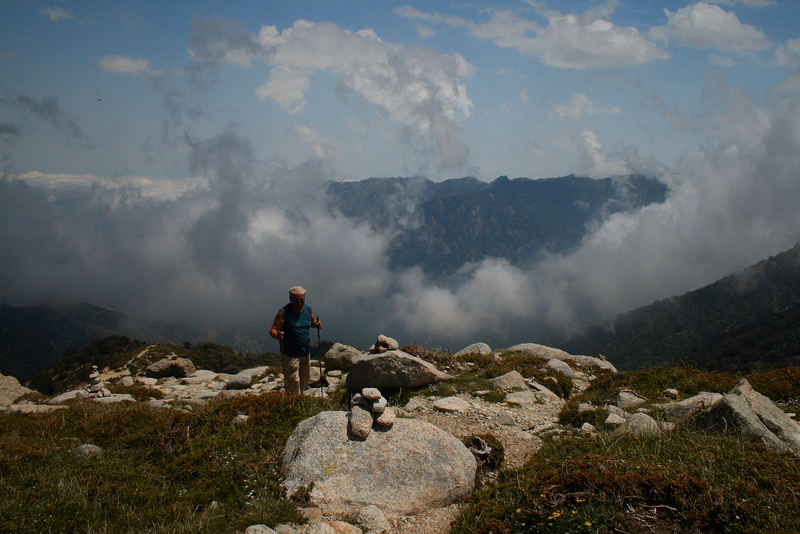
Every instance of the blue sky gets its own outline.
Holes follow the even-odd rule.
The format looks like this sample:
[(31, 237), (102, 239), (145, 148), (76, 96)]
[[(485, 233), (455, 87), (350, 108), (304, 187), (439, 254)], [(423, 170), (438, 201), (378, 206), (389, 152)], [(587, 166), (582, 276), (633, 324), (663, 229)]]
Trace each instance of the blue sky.
[[(85, 299), (158, 318), (217, 321), (268, 320), (289, 286), (302, 282), (336, 314), (332, 327), (343, 336), (400, 333), (410, 341), (436, 336), (443, 343), (508, 338), (538, 320), (568, 328), (599, 318), (697, 287), (796, 243), (800, 226), (800, 2), (762, 0), (670, 1), (345, 2), (49, 2), (0, 0), (0, 201), (2, 205), (0, 287), (5, 300)], [(618, 214), (592, 227), (579, 250), (519, 266), (494, 258), (466, 266), (452, 283), (433, 282), (416, 270), (397, 272), (386, 252), (391, 233), (380, 234), (318, 209), (324, 181), (420, 175), (436, 180), (470, 175), (488, 181), (500, 176), (540, 178), (575, 174), (598, 178), (635, 172), (656, 176), (671, 187), (667, 203), (631, 214)], [(309, 222), (303, 229), (284, 230), (296, 211)]]
[[(2, 150), (8, 171), (182, 178), (189, 177), (179, 139), (186, 134), (202, 138), (230, 128), (255, 142), (257, 158), (295, 165), (316, 157), (329, 160), (334, 179), (423, 174), (434, 179), (471, 175), (490, 180), (501, 174), (539, 178), (573, 173), (601, 176), (630, 170), (622, 154), (630, 149), (668, 166), (692, 150), (707, 136), (690, 122), (719, 111), (719, 86), (737, 86), (762, 104), (798, 64), (800, 4), (751, 0), (719, 2), (531, 2), (455, 3), (433, 2), (169, 2), (10, 2), (1, 2)], [(673, 115), (690, 123), (677, 129)]]

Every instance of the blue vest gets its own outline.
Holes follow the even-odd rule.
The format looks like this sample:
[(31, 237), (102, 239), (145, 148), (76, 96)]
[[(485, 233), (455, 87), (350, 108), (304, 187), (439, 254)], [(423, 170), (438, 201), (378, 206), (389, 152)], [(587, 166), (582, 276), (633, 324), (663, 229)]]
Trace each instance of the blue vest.
[(290, 303), (284, 306), (281, 310), (283, 314), (283, 329), (284, 333), (283, 346), (283, 353), (289, 357), (302, 357), (306, 356), (310, 353), (309, 332), (312, 321), (312, 311), (310, 307), (305, 305), (303, 309), (299, 314), (295, 314)]

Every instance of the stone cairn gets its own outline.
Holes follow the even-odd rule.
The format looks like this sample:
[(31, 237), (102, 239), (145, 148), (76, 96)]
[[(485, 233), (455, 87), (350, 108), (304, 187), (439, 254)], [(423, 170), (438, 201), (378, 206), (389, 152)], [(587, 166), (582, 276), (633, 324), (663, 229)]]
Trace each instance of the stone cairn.
[(349, 431), (354, 437), (365, 440), (371, 432), (373, 424), (380, 428), (385, 429), (391, 428), (396, 419), (396, 414), (377, 388), (363, 388), (361, 392), (353, 394), (350, 401), (349, 424)]

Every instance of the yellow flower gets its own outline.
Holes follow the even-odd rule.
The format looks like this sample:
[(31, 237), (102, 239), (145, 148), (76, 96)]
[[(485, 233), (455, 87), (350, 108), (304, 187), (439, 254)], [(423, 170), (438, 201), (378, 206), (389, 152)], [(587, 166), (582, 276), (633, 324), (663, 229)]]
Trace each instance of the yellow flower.
[(546, 494), (545, 493), (541, 493), (540, 496), (541, 498), (545, 498), (546, 496)]
[(517, 508), (515, 511), (517, 512), (515, 513), (521, 513), (522, 509), (521, 508)]
[(585, 526), (590, 527), (592, 526), (592, 523), (590, 521), (586, 521), (585, 524)]
[(573, 515), (577, 515), (578, 513), (578, 511), (577, 510), (573, 510), (572, 513)]

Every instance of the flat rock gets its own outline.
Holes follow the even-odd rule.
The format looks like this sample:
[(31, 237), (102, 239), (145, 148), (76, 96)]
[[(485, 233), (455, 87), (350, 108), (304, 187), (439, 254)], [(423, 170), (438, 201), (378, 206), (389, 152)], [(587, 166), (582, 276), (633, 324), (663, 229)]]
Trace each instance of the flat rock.
[(492, 422), (500, 425), (509, 426), (515, 425), (516, 423), (515, 419), (507, 412), (500, 412), (492, 421)]
[(111, 394), (106, 397), (99, 397), (92, 399), (97, 402), (105, 404), (109, 404), (123, 402), (135, 402), (135, 398), (129, 394)]
[(103, 452), (102, 448), (93, 444), (83, 444), (72, 450), (76, 455), (84, 457), (96, 457), (101, 456)]
[(284, 483), (289, 497), (301, 486), (313, 485), (310, 495), (311, 503), (320, 507), (327, 514), (353, 514), (371, 503), (381, 509), (387, 517), (415, 514), (434, 508), (440, 508), (470, 494), (473, 488), (477, 462), (467, 448), (456, 438), (425, 421), (398, 418), (390, 431), (374, 431), (363, 441), (350, 439), (347, 432), (347, 412), (328, 410), (298, 424), (286, 444), (283, 455)]
[(469, 345), (463, 348), (454, 354), (455, 357), (460, 357), (469, 354), (484, 354), (482, 355), (492, 354), (492, 350), (488, 344), (483, 342), (477, 342)]
[(607, 418), (605, 419), (604, 424), (611, 426), (618, 426), (624, 424), (626, 420), (618, 415), (614, 414), (609, 414)]
[(372, 387), (368, 387), (361, 390), (361, 396), (365, 399), (369, 401), (375, 401), (381, 398), (381, 393), (379, 389)]
[(505, 398), (505, 402), (526, 406), (534, 403), (538, 401), (536, 394), (533, 392), (528, 390), (522, 391), (514, 392), (507, 394)]
[(434, 365), (419, 358), (398, 350), (376, 354), (367, 355), (358, 360), (351, 368), (346, 379), (347, 390), (351, 392), (361, 391), (364, 387), (374, 387), (386, 392), (403, 388), (416, 388), (431, 384), (437, 381), (451, 378), (451, 376), (437, 369)]
[(254, 378), (267, 372), (268, 367), (264, 366), (259, 366), (259, 367), (247, 369), (241, 371), (228, 377), (224, 380), (227, 384), (228, 389), (245, 389), (249, 387)]
[(619, 408), (628, 411), (632, 410), (646, 403), (647, 399), (629, 390), (622, 390), (618, 392), (616, 404)]
[(58, 405), (23, 404), (12, 404), (6, 408), (6, 413), (31, 414), (41, 414), (48, 413), (59, 410), (66, 409), (68, 406)]
[(218, 373), (214, 372), (214, 371), (201, 369), (196, 371), (190, 375), (181, 379), (181, 384), (198, 384), (206, 382), (211, 382), (217, 377)]
[(440, 411), (447, 412), (464, 412), (470, 409), (472, 406), (468, 401), (456, 396), (452, 396), (439, 399), (434, 402), (434, 408)]
[(497, 377), (490, 379), (490, 381), (496, 389), (504, 390), (521, 389), (528, 389), (527, 385), (523, 376), (517, 370), (512, 370), (512, 371)]
[(63, 404), (64, 402), (78, 398), (84, 398), (86, 393), (85, 389), (77, 389), (69, 391), (60, 394), (52, 398), (47, 401), (48, 404)]
[(537, 398), (545, 402), (564, 402), (560, 397), (551, 390), (545, 386), (539, 383), (532, 380), (529, 380), (527, 383), (535, 392)]
[(613, 373), (617, 373), (616, 367), (612, 364), (604, 359), (587, 356), (570, 354), (562, 350), (533, 343), (522, 343), (508, 348), (507, 350), (520, 352), (548, 359), (555, 358), (566, 362), (570, 364), (577, 364), (586, 367), (592, 367), (609, 371)]

